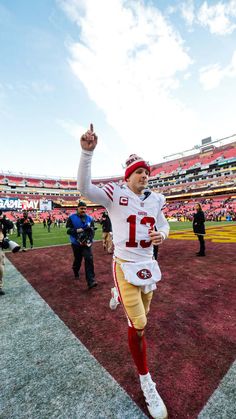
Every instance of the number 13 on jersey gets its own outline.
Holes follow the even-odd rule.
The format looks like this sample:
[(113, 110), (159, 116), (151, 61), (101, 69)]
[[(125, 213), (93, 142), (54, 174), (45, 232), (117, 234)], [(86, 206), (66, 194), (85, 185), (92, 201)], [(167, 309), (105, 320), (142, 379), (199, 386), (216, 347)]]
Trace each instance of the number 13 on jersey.
[[(136, 231), (139, 226), (137, 224), (137, 219), (136, 215), (131, 215), (127, 218), (127, 222), (129, 223), (129, 239), (126, 243), (127, 248), (128, 247), (138, 247), (138, 243), (136, 240)], [(149, 229), (151, 229), (152, 230), (155, 224), (155, 219), (152, 217), (144, 216), (140, 221), (141, 226), (142, 225), (148, 225)], [(140, 245), (142, 248), (146, 248), (150, 246), (152, 242), (151, 241), (151, 240), (148, 241), (144, 240), (140, 240)]]

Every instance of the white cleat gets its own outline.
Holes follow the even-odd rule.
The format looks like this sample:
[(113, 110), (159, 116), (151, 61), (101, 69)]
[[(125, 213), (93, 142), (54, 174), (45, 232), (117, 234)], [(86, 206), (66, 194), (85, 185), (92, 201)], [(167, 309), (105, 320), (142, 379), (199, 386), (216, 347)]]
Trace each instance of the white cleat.
[(111, 298), (109, 304), (109, 306), (111, 310), (115, 310), (120, 303), (119, 299), (119, 295), (117, 290), (116, 287), (113, 287), (111, 290)]
[(150, 379), (146, 380), (143, 380), (143, 382), (141, 382), (141, 386), (150, 415), (155, 419), (167, 419), (168, 415), (166, 407), (162, 399), (158, 393), (156, 389), (156, 384)]

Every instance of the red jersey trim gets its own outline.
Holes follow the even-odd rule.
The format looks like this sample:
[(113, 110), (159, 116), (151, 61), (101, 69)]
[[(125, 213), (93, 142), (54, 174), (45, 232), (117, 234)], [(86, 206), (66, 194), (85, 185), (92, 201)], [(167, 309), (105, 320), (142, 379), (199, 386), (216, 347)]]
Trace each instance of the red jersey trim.
[(107, 183), (109, 184), (105, 185), (103, 189), (111, 201), (113, 201), (113, 197), (114, 187), (111, 183)]

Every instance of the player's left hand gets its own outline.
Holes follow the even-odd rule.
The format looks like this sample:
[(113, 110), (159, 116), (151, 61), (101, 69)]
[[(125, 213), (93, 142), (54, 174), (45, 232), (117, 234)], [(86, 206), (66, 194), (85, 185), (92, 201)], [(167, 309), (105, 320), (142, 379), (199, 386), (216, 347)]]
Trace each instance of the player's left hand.
[(149, 230), (149, 236), (151, 240), (153, 245), (160, 245), (163, 241), (163, 235), (159, 232), (155, 230), (151, 230), (150, 232)]

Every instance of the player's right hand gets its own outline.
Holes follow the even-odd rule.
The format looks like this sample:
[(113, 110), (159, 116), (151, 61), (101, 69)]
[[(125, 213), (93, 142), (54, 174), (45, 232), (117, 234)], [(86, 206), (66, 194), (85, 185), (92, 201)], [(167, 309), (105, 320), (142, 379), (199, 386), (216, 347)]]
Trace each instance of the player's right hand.
[(90, 124), (90, 128), (86, 133), (82, 135), (80, 140), (81, 146), (82, 149), (88, 151), (93, 151), (95, 148), (96, 147), (98, 138), (96, 134), (94, 133), (93, 128), (93, 124)]

